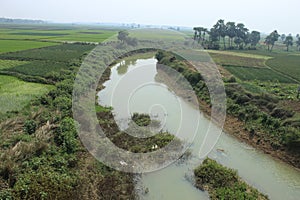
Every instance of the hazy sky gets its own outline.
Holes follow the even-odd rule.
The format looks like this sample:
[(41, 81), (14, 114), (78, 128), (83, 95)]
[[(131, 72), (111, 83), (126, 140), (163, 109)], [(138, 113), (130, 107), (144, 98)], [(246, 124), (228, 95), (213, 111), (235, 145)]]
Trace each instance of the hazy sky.
[(224, 19), (228, 21), (242, 22), (251, 30), (255, 29), (267, 33), (276, 29), (281, 33), (300, 33), (300, 25), (298, 21), (300, 18), (299, 6), (300, 8), (300, 0), (286, 0), (282, 1), (270, 0), (250, 0), (246, 1), (240, 0), (184, 0), (180, 1), (168, 0), (0, 0), (0, 17), (39, 19), (55, 22), (108, 22), (131, 23), (166, 25), (191, 26), (200, 26), (211, 27), (219, 19)]

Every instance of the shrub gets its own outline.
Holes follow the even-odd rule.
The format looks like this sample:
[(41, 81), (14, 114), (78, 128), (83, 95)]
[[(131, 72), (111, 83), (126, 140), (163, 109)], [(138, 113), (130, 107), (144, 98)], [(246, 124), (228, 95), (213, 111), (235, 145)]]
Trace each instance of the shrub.
[(36, 122), (33, 120), (27, 120), (24, 125), (24, 130), (26, 133), (31, 135), (31, 134), (35, 133), (37, 126)]
[(57, 144), (62, 146), (65, 152), (69, 153), (73, 153), (77, 151), (79, 146), (79, 143), (77, 139), (77, 131), (76, 127), (75, 122), (72, 118), (66, 117), (61, 122), (58, 130), (55, 137), (55, 140)]

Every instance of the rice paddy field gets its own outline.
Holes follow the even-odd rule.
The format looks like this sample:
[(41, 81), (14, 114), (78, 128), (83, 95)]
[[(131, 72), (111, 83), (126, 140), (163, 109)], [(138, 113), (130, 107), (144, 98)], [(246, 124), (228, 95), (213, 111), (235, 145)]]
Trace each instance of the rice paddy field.
[(49, 42), (36, 41), (18, 40), (1, 40), (0, 38), (0, 53), (12, 52), (24, 50), (36, 48), (39, 48), (49, 46), (57, 45), (57, 43)]
[(98, 43), (103, 41), (113, 35), (117, 34), (117, 30), (111, 29), (99, 28), (76, 26), (70, 26), (50, 25), (46, 26), (46, 25), (33, 26), (17, 25), (13, 25), (0, 29), (0, 40), (20, 40), (41, 41), (50, 43), (57, 42), (91, 42)]
[(281, 74), (268, 68), (247, 67), (233, 66), (225, 66), (224, 68), (238, 78), (243, 81), (249, 81), (253, 80), (266, 81), (276, 82), (285, 83), (295, 83), (295, 81), (287, 76)]
[[(0, 107), (0, 113), (5, 113), (9, 111), (19, 111), (24, 107), (28, 105), (33, 98), (40, 96), (48, 92), (48, 91), (55, 86), (42, 84), (41, 80), (47, 80), (41, 77), (46, 77), (55, 73), (60, 73), (61, 71), (79, 63), (81, 58), (96, 46), (89, 43), (99, 43), (116, 34), (116, 30), (77, 26), (45, 25), (29, 25), (3, 24), (0, 28), (0, 75)], [(41, 83), (32, 83), (36, 81)]]
[(9, 111), (19, 111), (24, 107), (29, 104), (30, 101), (36, 97), (44, 94), (51, 90), (55, 86), (35, 83), (31, 83), (23, 81), (20, 80), (14, 77), (0, 75), (0, 109), (0, 115), (2, 112), (2, 114)]

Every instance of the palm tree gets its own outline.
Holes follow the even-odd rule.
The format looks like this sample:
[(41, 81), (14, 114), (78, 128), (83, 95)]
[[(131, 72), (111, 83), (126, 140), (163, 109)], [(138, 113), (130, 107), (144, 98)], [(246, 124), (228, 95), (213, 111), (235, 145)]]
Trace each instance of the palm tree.
[(296, 42), (299, 52), (300, 50), (300, 37), (298, 37), (298, 40)]
[(235, 22), (227, 22), (226, 25), (226, 34), (229, 38), (229, 46), (232, 47), (232, 43), (233, 39), (236, 35), (236, 29)]
[(289, 50), (289, 46), (292, 46), (293, 44), (293, 37), (291, 36), (287, 36), (285, 39), (284, 44), (286, 45), (287, 49), (288, 52)]
[(225, 21), (221, 19), (213, 26), (215, 27), (213, 27), (217, 34), (218, 34), (219, 38), (219, 41), (222, 36), (223, 40), (224, 49), (226, 49), (225, 39), (226, 35), (226, 26), (224, 22)]
[(245, 25), (241, 23), (240, 23), (236, 25), (236, 37), (234, 42), (236, 43), (239, 48), (243, 48), (242, 44), (244, 43), (242, 42), (246, 43), (246, 41), (244, 41), (248, 38), (246, 38), (248, 31), (247, 27), (246, 29), (245, 26)]
[[(268, 46), (268, 50), (271, 51), (273, 50), (274, 45), (277, 40), (278, 42), (278, 39), (280, 36), (277, 31), (278, 30), (274, 30), (271, 34), (267, 36), (265, 40), (265, 44)], [(270, 47), (271, 45), (271, 49)]]

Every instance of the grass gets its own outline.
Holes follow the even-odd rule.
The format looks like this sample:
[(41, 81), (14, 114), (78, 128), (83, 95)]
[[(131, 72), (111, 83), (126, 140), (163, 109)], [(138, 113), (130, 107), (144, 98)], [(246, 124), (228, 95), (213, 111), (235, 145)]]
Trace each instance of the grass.
[(14, 77), (0, 75), (0, 95), (1, 93), (0, 100), (1, 104), (0, 105), (0, 113), (4, 113), (8, 111), (18, 111), (20, 110), (28, 104), (32, 99), (36, 97), (44, 94), (54, 87), (54, 86), (40, 84), (34, 83), (30, 83), (22, 81)]
[(0, 70), (5, 69), (11, 68), (14, 67), (21, 65), (27, 64), (29, 62), (24, 61), (8, 60), (0, 60)]
[(283, 75), (272, 70), (267, 68), (262, 68), (246, 67), (228, 66), (223, 67), (230, 72), (232, 74), (238, 78), (243, 81), (257, 80), (262, 81), (268, 81), (286, 83), (295, 83), (295, 81), (287, 77), (283, 76)]
[(266, 64), (272, 68), (295, 79), (298, 81), (300, 81), (300, 56), (296, 55), (284, 55), (280, 54), (282, 55), (277, 55), (275, 58), (268, 60)]
[(12, 52), (24, 50), (38, 48), (49, 46), (57, 45), (56, 43), (48, 42), (30, 41), (11, 40), (10, 40), (0, 40), (0, 53)]

